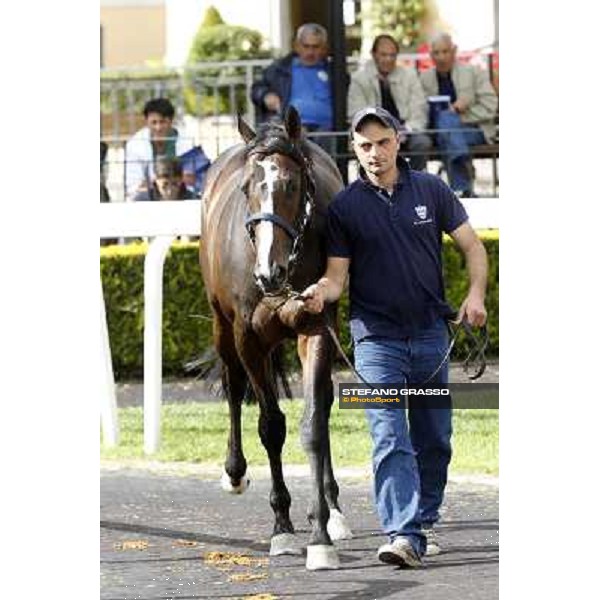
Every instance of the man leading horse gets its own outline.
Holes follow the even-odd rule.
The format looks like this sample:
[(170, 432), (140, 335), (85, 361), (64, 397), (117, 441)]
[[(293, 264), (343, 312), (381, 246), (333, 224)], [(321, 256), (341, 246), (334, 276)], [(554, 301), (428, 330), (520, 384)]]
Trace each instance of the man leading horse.
[[(328, 208), (328, 259), (325, 275), (303, 292), (306, 310), (318, 314), (339, 299), (349, 273), (351, 326), (357, 371), (372, 385), (417, 385), (425, 383), (442, 386), (448, 383), (447, 347), (448, 343), (447, 321), (455, 316), (445, 300), (442, 270), (442, 233), (449, 234), (465, 256), (469, 275), (469, 290), (456, 318), (459, 324), (464, 318), (469, 325), (484, 326), (487, 316), (484, 304), (487, 279), (487, 257), (484, 247), (469, 223), (466, 211), (454, 193), (436, 176), (412, 170), (399, 154), (401, 125), (388, 111), (379, 107), (369, 107), (356, 112), (351, 125), (352, 144), (361, 165), (359, 178), (335, 198)], [(373, 445), (373, 464), (376, 504), (382, 526), (390, 540), (377, 551), (380, 561), (407, 567), (420, 566), (423, 554), (437, 555), (441, 550), (433, 530), (443, 498), (451, 454), (451, 409), (423, 399), (408, 406), (408, 421), (404, 408), (370, 407), (366, 409)]]

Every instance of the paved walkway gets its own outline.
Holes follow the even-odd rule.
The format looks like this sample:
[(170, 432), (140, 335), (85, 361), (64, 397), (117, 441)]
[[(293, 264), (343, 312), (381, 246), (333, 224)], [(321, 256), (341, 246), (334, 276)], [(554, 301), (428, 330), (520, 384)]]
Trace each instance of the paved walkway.
[[(268, 600), (291, 598), (301, 600), (381, 599), (440, 600), (497, 599), (498, 593), (498, 487), (465, 482), (449, 484), (439, 536), (446, 552), (426, 560), (426, 568), (407, 571), (377, 562), (375, 551), (383, 541), (373, 509), (369, 481), (340, 478), (341, 502), (355, 534), (354, 539), (337, 543), (342, 567), (337, 571), (307, 572), (304, 567), (304, 556), (268, 557), (272, 515), (268, 500), (270, 481), (259, 477), (242, 497), (222, 493), (217, 479), (155, 474), (146, 471), (104, 469), (101, 481), (101, 600), (152, 600), (181, 599), (190, 600), (214, 598)], [(306, 541), (308, 532), (305, 514), (310, 490), (307, 478), (288, 477), (287, 482), (292, 498), (292, 518), (298, 534)]]

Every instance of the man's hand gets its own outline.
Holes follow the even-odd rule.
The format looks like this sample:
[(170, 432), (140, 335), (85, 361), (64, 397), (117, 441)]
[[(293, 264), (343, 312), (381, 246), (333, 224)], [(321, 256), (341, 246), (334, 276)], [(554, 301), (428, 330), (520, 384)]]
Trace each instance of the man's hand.
[(300, 298), (304, 303), (304, 308), (308, 313), (318, 314), (322, 312), (326, 302), (334, 302), (339, 299), (343, 291), (349, 268), (350, 263), (350, 259), (339, 257), (329, 257), (327, 261), (327, 266), (325, 275), (316, 283), (309, 286), (300, 294)]
[(487, 256), (484, 246), (471, 226), (467, 221), (454, 230), (450, 234), (466, 258), (467, 267), (470, 282), (469, 291), (459, 310), (458, 317), (459, 324), (465, 316), (469, 325), (479, 327), (485, 325), (487, 314), (484, 304), (487, 280)]
[(325, 302), (324, 293), (319, 283), (311, 285), (304, 290), (300, 296), (300, 299), (304, 301), (304, 307), (306, 311), (315, 314), (322, 312)]
[(266, 107), (271, 111), (276, 112), (280, 112), (281, 108), (281, 100), (277, 94), (270, 92), (264, 96), (263, 101)]
[(454, 103), (452, 106), (453, 109), (460, 114), (464, 113), (468, 107), (468, 101), (464, 98), (458, 98)]
[(487, 311), (486, 311), (483, 298), (478, 293), (470, 292), (462, 304), (458, 313), (457, 319), (457, 323), (462, 322), (463, 318), (466, 316), (467, 323), (472, 326), (479, 327), (485, 325), (487, 318)]

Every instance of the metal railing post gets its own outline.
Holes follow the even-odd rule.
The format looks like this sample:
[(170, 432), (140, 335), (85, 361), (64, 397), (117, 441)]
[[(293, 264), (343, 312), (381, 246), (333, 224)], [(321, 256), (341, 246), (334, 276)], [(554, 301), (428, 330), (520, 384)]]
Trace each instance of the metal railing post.
[(118, 138), (119, 132), (118, 120), (120, 114), (118, 100), (118, 92), (116, 84), (112, 89), (110, 94), (112, 111), (112, 115), (113, 123), (112, 122), (113, 136)]
[(250, 123), (254, 128), (255, 124), (255, 110), (254, 105), (251, 98), (251, 90), (253, 82), (253, 69), (252, 65), (246, 65), (245, 70), (246, 70), (245, 77), (246, 95), (247, 113), (247, 117)]

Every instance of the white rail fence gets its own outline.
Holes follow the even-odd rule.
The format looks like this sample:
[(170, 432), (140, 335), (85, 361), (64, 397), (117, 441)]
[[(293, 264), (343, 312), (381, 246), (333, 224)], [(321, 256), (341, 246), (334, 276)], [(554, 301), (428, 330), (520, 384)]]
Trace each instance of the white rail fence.
[[(144, 453), (151, 454), (158, 450), (160, 439), (162, 392), (162, 318), (163, 268), (166, 255), (172, 242), (180, 235), (200, 235), (201, 200), (176, 202), (107, 203), (99, 204), (99, 238), (140, 237), (151, 238), (144, 265), (144, 366), (143, 387)], [(102, 342), (100, 359), (103, 365), (104, 376), (100, 394), (101, 419), (104, 441), (107, 446), (117, 445), (119, 438), (119, 429), (115, 388), (103, 292), (100, 286), (101, 305), (100, 320)], [(469, 214), (471, 223), (475, 229), (500, 228), (500, 207), (498, 198), (480, 198), (462, 200)]]

